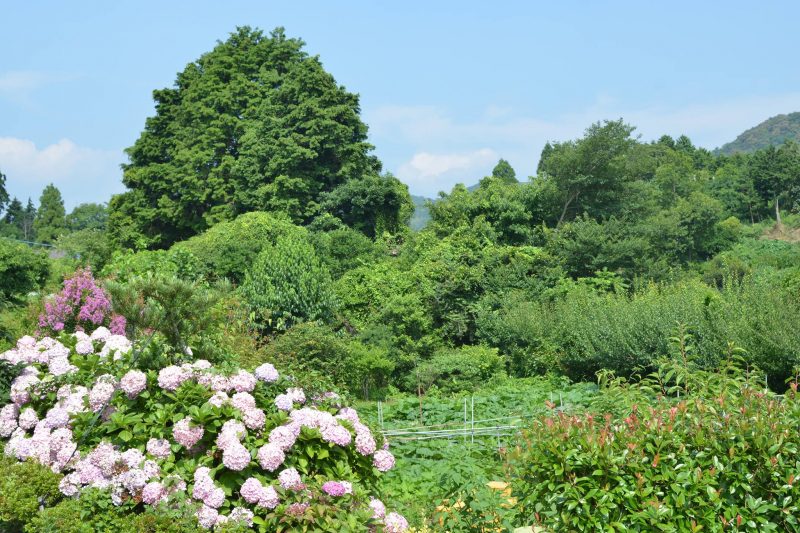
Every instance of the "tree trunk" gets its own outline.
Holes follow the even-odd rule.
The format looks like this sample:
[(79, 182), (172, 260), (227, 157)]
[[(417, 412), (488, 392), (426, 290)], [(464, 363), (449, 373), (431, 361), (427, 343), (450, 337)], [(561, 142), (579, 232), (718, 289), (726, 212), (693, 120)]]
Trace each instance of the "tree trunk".
[(566, 215), (568, 209), (570, 205), (578, 196), (579, 192), (576, 192), (568, 197), (567, 201), (565, 203), (560, 217), (557, 224), (556, 228), (560, 227)]
[(783, 225), (782, 224), (779, 205), (779, 199), (776, 195), (775, 202), (776, 223), (779, 226)]

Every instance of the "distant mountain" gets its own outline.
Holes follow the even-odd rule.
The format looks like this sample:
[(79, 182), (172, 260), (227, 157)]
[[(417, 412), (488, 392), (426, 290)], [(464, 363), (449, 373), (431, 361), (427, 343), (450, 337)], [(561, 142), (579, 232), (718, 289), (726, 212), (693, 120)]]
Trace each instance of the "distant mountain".
[(786, 140), (794, 140), (800, 142), (800, 111), (788, 114), (781, 114), (768, 119), (760, 124), (742, 133), (733, 141), (724, 145), (716, 150), (717, 153), (728, 155), (738, 152), (750, 152), (773, 145), (780, 145)]
[(413, 231), (418, 231), (424, 228), (430, 220), (430, 215), (429, 210), (426, 205), (426, 201), (433, 200), (422, 196), (410, 195), (414, 204), (415, 210), (409, 224)]

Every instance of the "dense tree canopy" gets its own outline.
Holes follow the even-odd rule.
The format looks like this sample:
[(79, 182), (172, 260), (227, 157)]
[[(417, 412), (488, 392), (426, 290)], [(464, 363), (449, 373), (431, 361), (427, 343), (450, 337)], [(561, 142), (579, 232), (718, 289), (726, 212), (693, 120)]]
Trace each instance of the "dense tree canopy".
[(44, 188), (40, 200), (40, 205), (37, 211), (33, 226), (36, 233), (37, 239), (44, 243), (50, 243), (54, 241), (61, 235), (67, 231), (66, 214), (63, 200), (60, 191), (52, 183)]
[(134, 145), (126, 151), (131, 161), (125, 165), (123, 181), (130, 191), (111, 199), (109, 224), (118, 243), (128, 246), (162, 247), (191, 236), (218, 222), (248, 211), (267, 210), (286, 212), (294, 222), (305, 223), (319, 212), (320, 195), (350, 180), (378, 173), (381, 164), (370, 153), (372, 147), (367, 141), (367, 127), (360, 119), (359, 96), (345, 91), (323, 67), (319, 59), (303, 52), (303, 41), (286, 37), (281, 28), (267, 35), (244, 26), (179, 73), (174, 87), (155, 91), (156, 114), (147, 120), (145, 129)]

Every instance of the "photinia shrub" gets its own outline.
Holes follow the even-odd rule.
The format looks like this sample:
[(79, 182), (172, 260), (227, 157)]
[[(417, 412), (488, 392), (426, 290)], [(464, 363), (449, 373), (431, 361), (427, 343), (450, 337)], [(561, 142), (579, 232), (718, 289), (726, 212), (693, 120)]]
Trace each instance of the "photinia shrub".
[(121, 512), (137, 513), (156, 506), (178, 509), (190, 504), (200, 526), (208, 529), (238, 526), (264, 531), (405, 531), (409, 525), (401, 515), (387, 511), (376, 495), (378, 476), (395, 465), (387, 444), (361, 421), (356, 411), (343, 405), (336, 393), (308, 394), (290, 378), (282, 375), (268, 362), (251, 371), (218, 368), (204, 360), (147, 370), (136, 368), (137, 352), (127, 338), (100, 326), (90, 335), (83, 332), (38, 340), (31, 337), (20, 338), (15, 348), (0, 355), (0, 359), (26, 367), (11, 385), (11, 402), (0, 409), (0, 436), (6, 441), (5, 454), (21, 461), (32, 460), (63, 474), (58, 486), (63, 496), (80, 499), (101, 489)]
[(688, 371), (675, 365), (635, 385), (613, 380), (602, 395), (615, 398), (622, 415), (587, 412), (573, 416), (557, 411), (537, 421), (508, 453), (507, 466), (521, 525), (537, 524), (554, 531), (799, 531), (800, 465), (800, 406), (796, 381), (782, 398), (763, 389), (763, 378), (750, 379), (752, 375), (727, 367), (720, 372)]
[(45, 311), (39, 317), (39, 324), (40, 332), (47, 334), (56, 334), (63, 331), (83, 331), (87, 328), (91, 330), (101, 326), (106, 326), (115, 334), (124, 334), (126, 323), (124, 317), (113, 314), (111, 302), (107, 294), (96, 282), (89, 268), (79, 269), (70, 277), (64, 280), (62, 291), (55, 295), (45, 302)]

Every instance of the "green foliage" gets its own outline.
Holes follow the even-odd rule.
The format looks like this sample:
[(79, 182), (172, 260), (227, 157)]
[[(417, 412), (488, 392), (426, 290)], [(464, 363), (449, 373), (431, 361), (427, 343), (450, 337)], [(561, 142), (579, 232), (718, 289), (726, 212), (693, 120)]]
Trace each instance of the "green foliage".
[(490, 381), (505, 375), (505, 362), (499, 355), (496, 348), (489, 348), (482, 346), (465, 346), (458, 348), (442, 349), (433, 354), (431, 359), (419, 366), (418, 373), (421, 384), (426, 389), (433, 385), (440, 391), (447, 394), (473, 390)]
[(591, 412), (574, 416), (556, 412), (535, 422), (508, 455), (509, 483), (519, 500), (516, 506), (518, 524), (541, 525), (552, 531), (628, 531), (633, 530), (688, 531), (726, 530), (797, 531), (797, 507), (796, 460), (800, 443), (795, 429), (800, 415), (795, 384), (782, 402), (764, 390), (758, 381), (728, 365), (719, 372), (689, 371), (680, 358), (637, 386), (609, 380), (603, 392), (616, 398), (622, 416)]
[(364, 398), (380, 393), (381, 388), (385, 386), (394, 366), (385, 348), (365, 345), (343, 333), (336, 333), (325, 325), (309, 322), (296, 325), (267, 344), (264, 350), (266, 360), (276, 361), (296, 375), (315, 376), (334, 387), (351, 392)]
[(371, 238), (386, 232), (392, 234), (401, 232), (408, 224), (413, 210), (413, 206), (407, 186), (391, 175), (381, 176), (374, 175), (347, 181), (332, 191), (322, 196), (321, 209), (339, 219), (348, 226), (361, 232)]
[(222, 286), (213, 288), (174, 277), (151, 273), (145, 276), (132, 278), (126, 282), (106, 281), (106, 288), (111, 296), (115, 312), (126, 318), (128, 335), (133, 338), (146, 332), (158, 332), (164, 339), (171, 352), (173, 359), (179, 361), (194, 353), (199, 357), (216, 361), (221, 357), (214, 350), (213, 333), (219, 331), (221, 316), (215, 313), (215, 307), (228, 287)]
[(154, 509), (149, 507), (142, 513), (132, 513), (129, 506), (119, 507), (113, 504), (107, 492), (98, 490), (88, 490), (78, 499), (67, 499), (55, 506), (44, 509), (30, 521), (25, 531), (44, 533), (92, 533), (96, 532), (111, 533), (121, 532), (152, 533), (191, 533), (204, 531), (198, 525), (190, 509), (179, 507), (175, 509), (163, 505)]
[(800, 112), (785, 114), (780, 114), (768, 119), (754, 127), (747, 130), (738, 136), (735, 140), (724, 145), (718, 149), (719, 153), (729, 155), (739, 152), (750, 152), (781, 144), (787, 140), (794, 140), (800, 142)]
[(274, 245), (279, 238), (286, 236), (304, 236), (306, 232), (294, 225), (284, 216), (261, 212), (245, 213), (232, 221), (219, 223), (200, 235), (179, 243), (170, 249), (170, 253), (177, 252), (188, 253), (199, 262), (199, 274), (208, 279), (222, 279), (226, 278), (235, 283), (241, 283), (245, 277), (245, 273), (256, 260), (261, 251), (270, 245)]
[(52, 184), (48, 184), (43, 191), (40, 200), (40, 204), (33, 224), (33, 228), (39, 241), (45, 243), (52, 243), (61, 235), (68, 231), (66, 220), (66, 214), (62, 197), (60, 191)]
[(100, 271), (111, 260), (113, 249), (107, 234), (102, 230), (94, 228), (86, 228), (62, 235), (55, 241), (55, 245), (58, 250), (62, 251), (82, 265), (89, 266), (95, 271)]
[(241, 294), (249, 306), (253, 323), (260, 331), (267, 333), (286, 330), (296, 323), (307, 321), (328, 321), (332, 319), (336, 304), (331, 287), (330, 274), (319, 260), (313, 248), (305, 238), (292, 235), (277, 238), (275, 244), (265, 247), (248, 272), (240, 289)]
[(553, 182), (560, 195), (561, 211), (557, 225), (583, 212), (587, 212), (592, 216), (607, 216), (613, 213), (618, 200), (617, 196), (626, 180), (623, 168), (625, 154), (634, 145), (634, 140), (631, 136), (634, 128), (626, 124), (621, 120), (593, 124), (587, 129), (582, 139), (549, 145), (543, 153), (539, 165), (539, 173)]
[(38, 290), (45, 282), (49, 273), (49, 267), (47, 259), (44, 254), (25, 245), (0, 238), (0, 303), (17, 300), (29, 292)]
[(71, 231), (79, 231), (89, 229), (104, 231), (106, 228), (108, 217), (108, 211), (105, 205), (93, 203), (82, 203), (74, 208), (66, 218), (67, 225)]
[(190, 252), (177, 246), (175, 249), (150, 251), (146, 250), (135, 252), (129, 250), (115, 251), (110, 260), (101, 271), (102, 276), (121, 282), (128, 281), (136, 277), (141, 277), (151, 274), (175, 277), (187, 281), (194, 281), (200, 279), (204, 270), (199, 260)]
[(501, 180), (508, 183), (517, 183), (516, 173), (509, 163), (509, 162), (504, 159), (500, 159), (492, 171), (492, 176)]
[(20, 463), (15, 460), (3, 457), (0, 461), (0, 528), (4, 531), (21, 531), (23, 526), (33, 518), (39, 510), (40, 506), (52, 506), (63, 498), (58, 487), (61, 476), (32, 461)]
[(309, 233), (309, 238), (321, 262), (327, 267), (333, 279), (338, 279), (346, 272), (363, 265), (372, 264), (379, 260), (381, 250), (376, 244), (362, 233), (347, 227), (343, 227), (330, 231), (317, 231)]
[(346, 91), (324, 70), (319, 59), (304, 52), (302, 40), (287, 38), (281, 27), (268, 34), (243, 26), (179, 73), (174, 87), (154, 91), (156, 114), (148, 119), (140, 138), (127, 151), (131, 163), (124, 165), (124, 183), (130, 190), (111, 199), (109, 225), (117, 243), (129, 247), (164, 247), (203, 231), (219, 221), (229, 220), (244, 212), (266, 210), (285, 212), (296, 222), (308, 222), (319, 212), (320, 196), (349, 180), (379, 172), (380, 166), (367, 141), (367, 127), (361, 122), (358, 96)]

